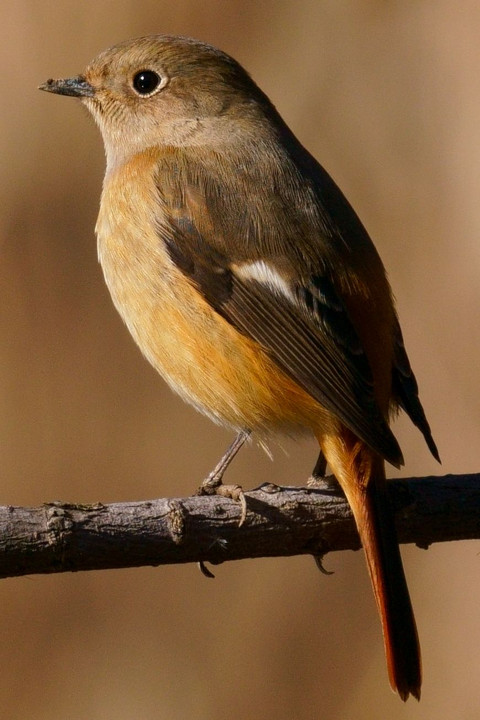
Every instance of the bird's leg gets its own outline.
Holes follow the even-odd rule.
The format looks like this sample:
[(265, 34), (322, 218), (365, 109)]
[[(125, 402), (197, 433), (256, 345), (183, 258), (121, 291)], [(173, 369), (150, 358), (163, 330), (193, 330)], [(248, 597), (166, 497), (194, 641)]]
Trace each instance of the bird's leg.
[(307, 482), (307, 487), (321, 489), (319, 490), (328, 489), (334, 490), (340, 488), (339, 484), (334, 475), (326, 475), (327, 461), (322, 451), (321, 450), (311, 475)]
[(250, 435), (250, 431), (240, 431), (236, 437), (213, 470), (203, 482), (201, 486), (202, 494), (213, 494), (210, 490), (215, 490), (218, 485), (222, 484), (223, 475), (234, 458)]
[(321, 449), (312, 473), (307, 482), (307, 487), (320, 489), (320, 490), (331, 487), (331, 486), (336, 484), (336, 480), (332, 476), (328, 477), (326, 475), (327, 461)]
[(311, 477), (313, 480), (317, 480), (325, 478), (327, 463), (326, 459), (322, 451), (320, 451), (319, 455), (313, 470)]
[[(307, 486), (313, 488), (323, 489), (331, 487), (333, 485), (338, 485), (336, 479), (331, 476), (328, 479), (326, 475), (327, 462), (326, 458), (322, 450), (320, 450), (317, 460), (311, 475), (307, 482)], [(333, 574), (333, 571), (327, 571), (323, 564), (323, 555), (313, 555), (313, 558), (317, 567), (322, 574), (329, 575)]]
[(249, 430), (239, 431), (236, 437), (211, 473), (205, 478), (197, 492), (200, 495), (211, 495), (216, 494), (224, 497), (228, 497), (239, 502), (241, 506), (241, 516), (239, 526), (241, 526), (246, 518), (247, 509), (245, 496), (242, 488), (238, 485), (223, 485), (223, 475), (234, 458), (246, 441), (250, 434)]

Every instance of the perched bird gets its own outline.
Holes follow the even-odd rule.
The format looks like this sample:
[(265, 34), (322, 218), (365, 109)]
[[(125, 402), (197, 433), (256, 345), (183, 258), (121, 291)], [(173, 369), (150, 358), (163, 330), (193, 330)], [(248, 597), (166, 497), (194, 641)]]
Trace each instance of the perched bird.
[(313, 433), (321, 449), (317, 472), (329, 465), (348, 499), (359, 531), (382, 624), (390, 682), (401, 698), (420, 697), (421, 663), (417, 633), (386, 489), (384, 460), (398, 467), (403, 464), (402, 452), (388, 425), (390, 416), (402, 407), (421, 431), (434, 457), (440, 459), (418, 396), (418, 388), (408, 360), (384, 267), (362, 223), (331, 178), (294, 136), (267, 97), (234, 59), (213, 47), (193, 39), (159, 35), (127, 41), (101, 53), (79, 77), (47, 81), (40, 89), (80, 98), (92, 114), (103, 135), (107, 164), (97, 228), (99, 257), (113, 301), (144, 355), (184, 399), (216, 421), (239, 432), (237, 439), (210, 479), (218, 484), (226, 466), (250, 432), (263, 441), (275, 434)]

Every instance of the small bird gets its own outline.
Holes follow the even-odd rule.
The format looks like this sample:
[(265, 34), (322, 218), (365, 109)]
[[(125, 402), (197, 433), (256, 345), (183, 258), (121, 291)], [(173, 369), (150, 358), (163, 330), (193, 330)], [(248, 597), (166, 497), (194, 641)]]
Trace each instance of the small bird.
[(237, 438), (207, 481), (205, 491), (220, 485), (223, 471), (251, 432), (261, 443), (276, 435), (314, 434), (321, 449), (314, 473), (324, 474), (327, 462), (351, 506), (365, 554), (382, 626), (390, 684), (403, 700), (421, 695), (421, 659), (416, 627), (386, 489), (385, 460), (398, 468), (404, 461), (388, 420), (401, 407), (421, 431), (435, 459), (440, 460), (418, 394), (383, 264), (363, 225), (333, 180), (295, 137), (267, 97), (234, 59), (214, 47), (190, 38), (158, 35), (127, 41), (104, 51), (77, 77), (47, 81), (39, 89), (80, 98), (92, 114), (102, 133), (106, 154), (106, 171), (97, 226), (98, 254), (113, 302), (145, 356), (179, 395), (215, 421), (238, 432)]

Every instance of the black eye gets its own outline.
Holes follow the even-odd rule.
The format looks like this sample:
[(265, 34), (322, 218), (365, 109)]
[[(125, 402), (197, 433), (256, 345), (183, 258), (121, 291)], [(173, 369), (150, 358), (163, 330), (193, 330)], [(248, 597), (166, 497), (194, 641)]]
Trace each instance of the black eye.
[(133, 86), (136, 92), (141, 95), (148, 95), (154, 92), (160, 84), (161, 79), (157, 73), (151, 70), (143, 70), (137, 73), (136, 73), (133, 79)]

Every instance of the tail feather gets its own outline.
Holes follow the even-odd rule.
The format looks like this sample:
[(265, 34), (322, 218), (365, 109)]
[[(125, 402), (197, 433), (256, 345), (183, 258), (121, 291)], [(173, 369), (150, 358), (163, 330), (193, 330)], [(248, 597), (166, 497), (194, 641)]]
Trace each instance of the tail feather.
[(407, 700), (410, 694), (419, 700), (422, 678), (420, 649), (414, 616), (405, 577), (395, 529), (393, 512), (387, 497), (384, 464), (382, 459), (362, 443), (352, 438), (348, 432), (342, 439), (334, 438), (322, 439), (322, 449), (351, 506), (366, 557), (367, 565), (381, 621), (389, 678), (392, 689), (398, 693), (402, 700)]
[(366, 556), (367, 563), (382, 626), (389, 678), (392, 689), (397, 691), (402, 700), (407, 700), (410, 693), (419, 700), (422, 677), (420, 650), (417, 631), (395, 530), (393, 514), (386, 493), (385, 485), (379, 487), (377, 481), (368, 485), (360, 503), (354, 502), (352, 508)]

